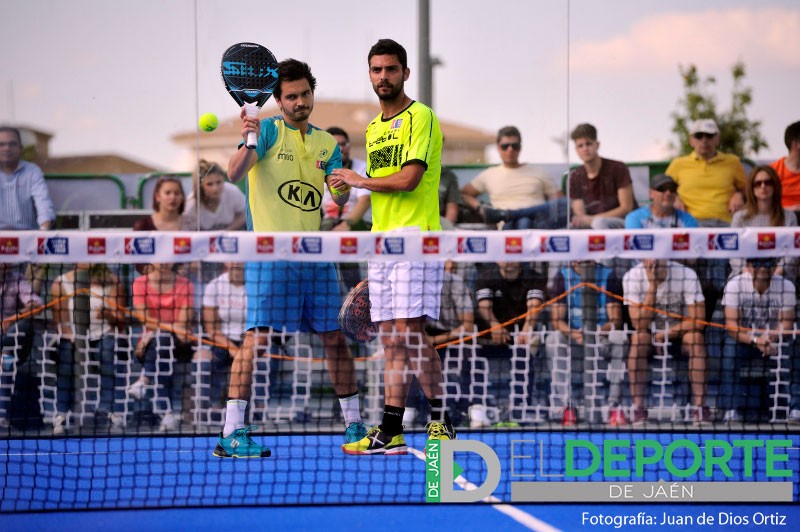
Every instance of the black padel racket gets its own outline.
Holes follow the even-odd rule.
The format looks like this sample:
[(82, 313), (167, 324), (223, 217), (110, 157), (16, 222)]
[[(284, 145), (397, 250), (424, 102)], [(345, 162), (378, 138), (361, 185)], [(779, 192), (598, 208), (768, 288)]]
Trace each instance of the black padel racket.
[(364, 280), (351, 290), (344, 302), (340, 310), (338, 321), (340, 328), (344, 335), (352, 340), (363, 343), (368, 341), (375, 337), (378, 333), (378, 325), (371, 321), (369, 296), (368, 287), (368, 281)]
[[(258, 116), (259, 109), (264, 105), (271, 96), (278, 82), (278, 75), (277, 71), (278, 63), (274, 55), (264, 46), (254, 43), (243, 42), (232, 45), (223, 54), (221, 66), (221, 73), (226, 89), (239, 106), (244, 108), (248, 116)], [(254, 149), (257, 145), (257, 134), (249, 133), (246, 143), (247, 147)]]

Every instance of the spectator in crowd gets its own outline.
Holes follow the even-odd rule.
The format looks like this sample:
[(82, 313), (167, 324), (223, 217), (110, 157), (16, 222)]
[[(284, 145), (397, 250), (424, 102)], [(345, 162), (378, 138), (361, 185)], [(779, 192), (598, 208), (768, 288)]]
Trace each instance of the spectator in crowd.
[[(53, 434), (59, 436), (65, 433), (66, 417), (73, 403), (77, 391), (74, 387), (76, 373), (83, 370), (78, 367), (82, 358), (95, 357), (100, 369), (99, 409), (96, 413), (97, 425), (109, 425), (116, 428), (124, 426), (125, 422), (122, 405), (115, 400), (116, 370), (115, 364), (118, 345), (115, 330), (128, 322), (124, 309), (126, 303), (124, 288), (118, 277), (109, 270), (106, 264), (79, 263), (76, 268), (59, 275), (52, 283), (50, 294), (54, 302), (53, 317), (59, 337), (56, 386), (56, 412), (53, 419)], [(76, 320), (76, 298), (83, 297), (79, 293), (80, 288), (89, 288), (87, 315)], [(84, 357), (76, 353), (79, 337), (83, 337), (87, 349)]]
[(146, 388), (155, 379), (156, 406), (163, 413), (160, 426), (162, 432), (176, 429), (181, 421), (183, 387), (188, 373), (186, 365), (192, 358), (194, 338), (192, 334), (194, 289), (191, 281), (176, 273), (177, 264), (154, 264), (148, 273), (134, 280), (132, 287), (133, 307), (143, 324), (143, 331), (135, 349), (135, 355), (143, 363), (144, 369), (140, 378), (128, 387), (128, 395), (135, 399), (145, 398)]
[[(32, 163), (22, 160), (23, 149), (20, 131), (16, 128), (0, 125), (0, 230), (48, 230), (53, 228), (56, 216), (43, 173), (39, 167)], [(28, 276), (35, 293), (40, 293), (46, 274), (46, 265), (40, 264), (29, 269)]]
[(440, 178), (439, 185), (439, 208), (442, 226), (443, 230), (452, 230), (459, 221), (460, 206), (463, 202), (462, 196), (458, 186), (457, 176), (454, 171), (448, 168), (443, 168)]
[[(723, 421), (732, 423), (740, 421), (745, 407), (749, 418), (760, 407), (757, 393), (742, 382), (743, 369), (745, 365), (750, 366), (749, 375), (759, 374), (781, 379), (776, 370), (777, 358), (784, 355), (790, 368), (791, 398), (789, 420), (800, 423), (800, 367), (796, 355), (795, 343), (792, 339), (796, 314), (796, 302), (795, 285), (775, 272), (778, 266), (777, 259), (769, 257), (747, 258), (744, 271), (728, 280), (722, 300), (728, 336), (723, 351), (719, 405), (725, 410)], [(787, 392), (776, 387), (773, 392)]]
[(0, 364), (0, 428), (7, 428), (9, 424), (8, 416), (16, 368), (29, 357), (33, 339), (33, 321), (27, 313), (42, 306), (42, 300), (33, 290), (31, 283), (25, 279), (19, 269), (8, 263), (0, 262), (0, 346), (2, 350)]
[(229, 262), (225, 264), (225, 272), (206, 285), (203, 297), (203, 327), (205, 338), (214, 344), (209, 350), (203, 349), (197, 354), (201, 364), (208, 364), (207, 372), (202, 373), (210, 373), (210, 399), (212, 404), (217, 404), (226, 399), (222, 397), (223, 390), (227, 391), (227, 377), (232, 359), (241, 346), (243, 336), (246, 330), (246, 319), (247, 299), (244, 282), (244, 263)]
[(620, 229), (624, 227), (624, 217), (637, 206), (634, 196), (632, 182), (629, 170), (624, 163), (600, 157), (596, 129), (592, 124), (584, 123), (579, 125), (571, 132), (571, 138), (574, 142), (576, 151), (584, 165), (572, 171), (569, 178), (569, 190), (572, 212), (571, 226), (575, 228)]
[[(506, 126), (499, 130), (497, 136), (497, 149), (503, 164), (483, 170), (474, 180), (463, 187), (461, 191), (464, 200), (468, 207), (478, 211), (481, 207), (478, 197), (482, 194), (487, 193), (492, 208), (506, 211), (544, 205), (544, 213), (550, 217), (544, 221), (527, 217), (508, 219), (503, 229), (529, 229), (539, 225), (543, 227), (555, 225), (549, 220), (557, 218), (558, 212), (563, 205), (563, 199), (559, 200), (561, 193), (555, 186), (551, 177), (541, 168), (525, 163), (520, 163), (519, 158), (521, 150), (521, 134), (515, 126)], [(490, 211), (493, 217), (502, 216), (503, 212)], [(554, 201), (548, 204), (548, 199)]]
[(567, 296), (552, 304), (551, 311), (551, 324), (553, 332), (547, 335), (546, 351), (551, 370), (551, 407), (562, 408), (562, 425), (569, 426), (576, 424), (578, 414), (574, 406), (581, 402), (578, 398), (583, 396), (589, 422), (594, 422), (607, 393), (599, 389), (602, 380), (608, 380), (610, 386), (607, 395), (607, 403), (610, 408), (609, 425), (615, 426), (627, 423), (619, 407), (621, 396), (621, 387), (625, 374), (624, 358), (625, 354), (624, 339), (610, 333), (622, 329), (623, 318), (621, 302), (602, 291), (596, 292), (591, 288), (575, 288), (583, 282), (590, 282), (611, 293), (622, 295), (622, 286), (612, 269), (592, 261), (574, 261), (563, 267), (556, 273), (551, 297)]
[(183, 227), (204, 231), (221, 230), (232, 231), (243, 230), (245, 226), (245, 196), (235, 185), (227, 181), (225, 172), (218, 164), (201, 159), (199, 163), (197, 178), (194, 182), (194, 190), (186, 200), (183, 216)]
[(446, 260), (444, 269), (440, 313), (438, 319), (426, 318), (425, 330), (428, 335), (433, 346), (442, 344), (473, 334), (475, 321), (474, 310), (474, 296), (463, 280), (455, 271), (455, 263), (450, 260)]
[(684, 227), (689, 228), (695, 228), (699, 225), (692, 215), (682, 210), (674, 208), (677, 197), (677, 184), (670, 176), (663, 174), (659, 174), (652, 177), (650, 181), (650, 194), (651, 204), (643, 206), (627, 214), (625, 218), (625, 229), (675, 228)]
[(711, 419), (710, 412), (705, 403), (706, 387), (706, 356), (704, 326), (698, 320), (705, 319), (704, 297), (696, 273), (691, 269), (679, 263), (662, 259), (645, 259), (626, 273), (623, 279), (623, 285), (625, 300), (635, 332), (632, 337), (628, 361), (629, 380), (633, 406), (631, 420), (634, 425), (641, 425), (647, 420), (646, 399), (650, 354), (663, 346), (674, 359), (683, 354), (689, 358), (689, 378), (694, 406), (691, 419), (697, 424), (709, 423)]
[(783, 191), (782, 204), (784, 208), (794, 211), (800, 210), (800, 121), (790, 124), (785, 131), (784, 140), (788, 151), (788, 155), (775, 161), (769, 165), (775, 170), (779, 177), (782, 185)]
[[(334, 199), (328, 188), (324, 186), (322, 205), (323, 218), (320, 229), (324, 231), (362, 231), (371, 229), (371, 223), (368, 217), (371, 205), (371, 192), (367, 189), (351, 189), (348, 201), (340, 205)], [(348, 168), (362, 176), (366, 176), (366, 163), (362, 160), (350, 158), (350, 142), (348, 134), (340, 127), (333, 126), (326, 130), (335, 139), (341, 153), (343, 167)], [(349, 292), (353, 288), (363, 279), (360, 263), (340, 263), (335, 264), (340, 273), (345, 290)]]
[[(678, 185), (679, 198), (675, 203), (676, 208), (686, 210), (695, 217), (700, 227), (729, 227), (732, 218), (732, 214), (742, 208), (744, 201), (743, 192), (745, 188), (746, 177), (744, 169), (738, 157), (717, 151), (720, 141), (719, 129), (714, 119), (701, 119), (692, 122), (689, 126), (689, 142), (693, 149), (691, 154), (675, 158), (671, 161), (666, 170), (666, 174), (672, 177)], [(728, 261), (720, 259), (699, 259), (696, 264), (696, 270), (701, 281), (706, 298), (706, 313), (709, 320), (713, 314), (727, 278), (729, 266)]]
[[(359, 230), (370, 230), (371, 222), (365, 218), (371, 206), (371, 191), (367, 189), (351, 189), (348, 201), (341, 205), (335, 202), (329, 190), (325, 186), (322, 205), (323, 215), (322, 230), (346, 231)], [(333, 126), (325, 130), (334, 137), (341, 153), (342, 161), (342, 167), (350, 169), (362, 176), (366, 176), (366, 161), (350, 158), (350, 142), (348, 134), (340, 127)]]
[[(477, 320), (479, 331), (491, 329), (490, 343), (494, 345), (527, 344), (533, 338), (539, 316), (535, 310), (543, 303), (546, 280), (527, 263), (499, 261), (480, 269), (476, 287), (477, 311)], [(506, 323), (524, 316), (521, 328), (518, 321)], [(512, 333), (518, 329), (518, 335), (515, 342)]]
[(48, 230), (52, 228), (56, 217), (44, 177), (40, 168), (32, 163), (22, 160), (23, 149), (20, 131), (14, 127), (0, 126), (0, 230)]
[(183, 217), (186, 205), (186, 199), (181, 181), (176, 176), (163, 176), (158, 178), (153, 193), (152, 202), (153, 214), (137, 219), (133, 227), (133, 231), (179, 231), (189, 228)]
[(717, 151), (720, 141), (718, 126), (713, 119), (701, 119), (691, 123), (689, 129), (689, 142), (693, 149), (691, 154), (675, 158), (670, 163), (665, 173), (673, 178), (678, 185), (678, 199), (676, 207), (687, 211), (695, 217), (701, 227), (725, 227), (730, 225), (733, 213), (742, 208), (744, 201), (743, 193), (746, 179), (744, 168), (737, 156)]
[[(771, 166), (759, 165), (752, 169), (748, 177), (745, 192), (745, 207), (735, 213), (731, 223), (731, 227), (773, 227), (794, 226), (798, 225), (795, 212), (784, 207), (782, 203), (782, 183), (777, 173)], [(779, 261), (776, 273), (792, 281), (796, 278), (796, 258), (783, 256)], [(737, 275), (743, 271), (744, 259), (731, 259), (732, 274)]]
[[(188, 228), (183, 215), (185, 209), (186, 199), (181, 181), (175, 176), (162, 176), (157, 179), (152, 198), (153, 214), (139, 218), (135, 221), (133, 227), (133, 231), (179, 231)], [(136, 264), (135, 269), (141, 274), (147, 274), (151, 265), (145, 264)], [(181, 266), (182, 273), (187, 273), (189, 267)]]

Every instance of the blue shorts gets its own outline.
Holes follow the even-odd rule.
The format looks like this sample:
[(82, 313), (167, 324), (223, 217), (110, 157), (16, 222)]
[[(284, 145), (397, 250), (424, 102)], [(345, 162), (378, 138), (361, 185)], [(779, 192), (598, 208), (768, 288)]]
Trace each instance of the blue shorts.
[(337, 273), (333, 263), (280, 262), (249, 262), (245, 264), (245, 284), (247, 299), (247, 311), (246, 326), (247, 330), (259, 327), (269, 327), (278, 332), (327, 332), (339, 330), (338, 315), (342, 303)]

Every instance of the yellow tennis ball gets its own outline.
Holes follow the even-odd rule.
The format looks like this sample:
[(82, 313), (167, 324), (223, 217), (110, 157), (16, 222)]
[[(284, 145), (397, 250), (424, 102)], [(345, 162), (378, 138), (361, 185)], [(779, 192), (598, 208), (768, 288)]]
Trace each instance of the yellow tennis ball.
[(218, 119), (216, 115), (212, 113), (206, 113), (201, 115), (199, 119), (199, 126), (201, 130), (208, 132), (214, 131), (217, 127), (219, 123)]

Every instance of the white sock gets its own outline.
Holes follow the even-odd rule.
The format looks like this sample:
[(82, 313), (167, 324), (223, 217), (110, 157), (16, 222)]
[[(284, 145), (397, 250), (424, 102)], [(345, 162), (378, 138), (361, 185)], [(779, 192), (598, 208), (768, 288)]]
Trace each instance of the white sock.
[(349, 426), (352, 423), (358, 423), (362, 422), (360, 410), (360, 403), (359, 394), (355, 393), (354, 395), (339, 399), (340, 404), (344, 418), (345, 426)]
[(247, 404), (247, 401), (235, 399), (237, 400), (228, 400), (226, 406), (226, 413), (225, 424), (223, 430), (223, 437), (228, 437), (234, 431), (245, 427), (244, 417)]

